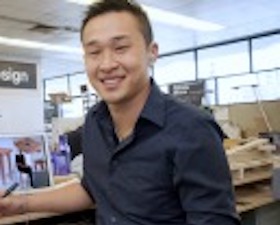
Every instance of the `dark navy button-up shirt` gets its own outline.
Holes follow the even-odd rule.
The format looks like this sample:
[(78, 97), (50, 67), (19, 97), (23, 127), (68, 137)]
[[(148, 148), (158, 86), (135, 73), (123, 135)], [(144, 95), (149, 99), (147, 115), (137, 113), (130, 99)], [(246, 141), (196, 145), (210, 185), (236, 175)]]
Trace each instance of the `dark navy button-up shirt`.
[(213, 119), (190, 106), (182, 105), (160, 92), (155, 84), (151, 81), (151, 90), (149, 96), (136, 124), (133, 134), (123, 141), (119, 142), (115, 134), (110, 114), (104, 102), (100, 103), (89, 111), (85, 124), (83, 134), (84, 176), (82, 180), (82, 185), (96, 202), (97, 206), (96, 220), (98, 225), (139, 225), (228, 225), (239, 224), (235, 210), (235, 205), (229, 169), (222, 145), (221, 131)]

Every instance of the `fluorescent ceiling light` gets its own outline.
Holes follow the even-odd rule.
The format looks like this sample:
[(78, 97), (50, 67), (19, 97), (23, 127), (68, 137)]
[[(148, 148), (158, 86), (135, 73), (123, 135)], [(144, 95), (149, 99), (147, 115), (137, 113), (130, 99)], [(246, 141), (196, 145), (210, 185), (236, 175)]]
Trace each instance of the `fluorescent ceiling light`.
[[(165, 10), (152, 7), (148, 6), (142, 4), (142, 6), (149, 16), (153, 21), (157, 21), (162, 23), (180, 27), (188, 29), (192, 29), (200, 31), (217, 31), (223, 29), (224, 27), (218, 24), (206, 21), (200, 20), (180, 14), (174, 13), (170, 11)], [(98, 0), (67, 0), (68, 2), (85, 5), (88, 5), (94, 2), (98, 2)]]
[(200, 31), (217, 31), (223, 29), (224, 27), (220, 25), (211, 22), (200, 20), (190, 17), (165, 10), (159, 9), (152, 7), (143, 5), (142, 7), (145, 9), (151, 19), (155, 21), (161, 22), (167, 24), (181, 27), (189, 29), (192, 29)]
[(16, 39), (0, 36), (0, 44), (5, 45), (17, 47), (28, 48), (35, 49), (39, 49), (48, 51), (52, 51), (66, 53), (71, 53), (82, 54), (82, 50), (79, 48), (69, 47), (67, 46), (50, 44), (41, 42), (31, 41), (20, 39)]

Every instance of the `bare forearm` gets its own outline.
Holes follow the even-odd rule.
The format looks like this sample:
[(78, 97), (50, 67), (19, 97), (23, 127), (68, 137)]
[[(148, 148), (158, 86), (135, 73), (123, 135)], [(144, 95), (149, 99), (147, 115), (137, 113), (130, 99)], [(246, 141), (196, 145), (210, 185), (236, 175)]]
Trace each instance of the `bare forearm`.
[[(44, 212), (65, 213), (77, 211), (89, 208), (93, 206), (93, 202), (78, 180), (76, 181), (72, 181), (65, 184), (59, 185), (53, 188), (39, 189), (38, 192), (31, 194), (17, 194), (9, 196), (4, 198), (0, 198), (0, 218), (5, 216), (9, 216), (31, 212)], [(0, 196), (3, 196), (3, 191), (0, 191)]]
[(46, 191), (39, 193), (25, 196), (26, 206), (26, 211), (31, 212), (51, 212), (64, 213), (77, 211), (85, 209), (90, 208), (93, 204), (89, 196), (78, 181), (55, 189), (54, 190)]

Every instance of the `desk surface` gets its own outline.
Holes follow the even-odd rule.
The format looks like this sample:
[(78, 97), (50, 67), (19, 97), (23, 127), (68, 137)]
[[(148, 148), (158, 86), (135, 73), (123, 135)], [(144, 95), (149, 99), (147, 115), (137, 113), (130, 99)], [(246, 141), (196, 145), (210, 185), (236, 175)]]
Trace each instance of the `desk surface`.
[(29, 213), (27, 214), (18, 215), (10, 217), (5, 217), (0, 219), (0, 223), (1, 225), (8, 224), (13, 224), (27, 221), (40, 219), (44, 218), (48, 218), (58, 215), (54, 213)]
[(28, 222), (29, 225), (71, 225), (78, 225), (76, 224), (83, 225), (90, 225), (94, 224), (95, 220), (95, 213), (94, 209), (90, 209), (88, 210), (84, 210), (80, 212), (78, 212), (66, 214), (61, 215), (48, 213), (35, 213), (11, 217), (0, 220), (0, 224), (2, 225), (6, 224), (15, 224), (20, 225), (20, 224), (24, 225)]
[[(237, 210), (239, 214), (255, 209), (262, 206), (267, 205), (276, 201), (273, 197), (272, 194), (271, 189), (269, 185), (256, 185), (254, 186), (249, 186), (246, 188), (243, 187), (239, 189), (237, 187), (236, 192)], [(28, 221), (54, 217), (59, 216), (64, 216), (55, 213), (27, 213), (29, 214), (20, 215), (9, 217), (1, 218), (0, 221), (0, 225), (7, 224), (11, 224), (23, 222)], [(67, 213), (65, 216), (68, 216)]]

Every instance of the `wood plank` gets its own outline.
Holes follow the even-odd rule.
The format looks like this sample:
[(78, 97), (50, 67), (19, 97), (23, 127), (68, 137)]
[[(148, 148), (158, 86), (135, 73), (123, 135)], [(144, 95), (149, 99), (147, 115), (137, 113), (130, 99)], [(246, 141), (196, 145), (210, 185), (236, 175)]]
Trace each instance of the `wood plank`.
[(251, 141), (242, 145), (239, 145), (230, 149), (231, 150), (226, 151), (226, 154), (230, 156), (231, 155), (241, 152), (242, 152), (259, 147), (260, 146), (268, 143), (270, 141), (267, 139), (257, 139), (252, 141)]
[(255, 209), (262, 206), (266, 205), (275, 201), (275, 200), (272, 195), (272, 191), (271, 190), (270, 185), (265, 184), (263, 185), (256, 185), (255, 187), (249, 186), (246, 188), (242, 187), (236, 191), (236, 205), (238, 213), (240, 213)]

